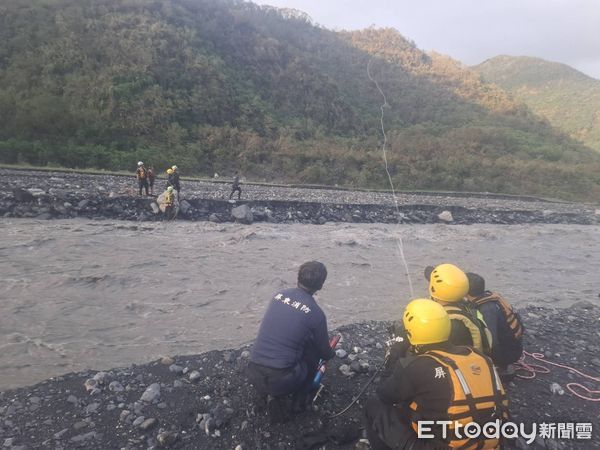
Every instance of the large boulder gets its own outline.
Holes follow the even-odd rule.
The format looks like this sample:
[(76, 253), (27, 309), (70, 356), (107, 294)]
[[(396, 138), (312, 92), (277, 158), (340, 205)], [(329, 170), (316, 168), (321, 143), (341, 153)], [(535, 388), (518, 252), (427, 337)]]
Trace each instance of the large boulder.
[(192, 208), (191, 207), (190, 203), (185, 200), (182, 200), (179, 205), (180, 211), (185, 215), (187, 215), (188, 211)]
[(253, 219), (259, 221), (271, 221), (272, 219), (272, 213), (270, 209), (266, 207), (259, 206), (257, 207), (251, 209), (251, 210), (253, 214)]
[(453, 221), (454, 220), (452, 215), (451, 212), (446, 210), (447, 211), (444, 211), (438, 215), (438, 219), (440, 220), (448, 223)]
[(245, 224), (249, 224), (253, 223), (253, 214), (250, 208), (246, 205), (242, 205), (232, 209), (231, 213), (234, 218), (237, 222)]
[(50, 188), (48, 192), (51, 196), (55, 198), (63, 201), (68, 199), (69, 193), (67, 190), (58, 188)]
[(42, 189), (38, 188), (31, 188), (27, 189), (27, 191), (36, 198), (40, 197), (44, 197), (46, 195), (46, 191)]
[(14, 188), (13, 191), (13, 195), (18, 202), (30, 202), (34, 200), (35, 199), (34, 195), (29, 192), (26, 190), (19, 188)]

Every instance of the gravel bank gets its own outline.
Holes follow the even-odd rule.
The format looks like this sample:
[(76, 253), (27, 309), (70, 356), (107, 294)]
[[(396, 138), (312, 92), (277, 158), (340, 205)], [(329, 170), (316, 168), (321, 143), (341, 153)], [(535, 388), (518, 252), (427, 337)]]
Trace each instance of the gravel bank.
[[(366, 322), (338, 328), (343, 337), (340, 347), (348, 354), (332, 361), (325, 379), (326, 389), (316, 404), (317, 410), (304, 413), (282, 424), (271, 424), (264, 408), (255, 402), (255, 394), (243, 375), (248, 361), (248, 347), (224, 351), (214, 351), (198, 355), (165, 357), (151, 363), (106, 371), (74, 373), (48, 380), (34, 386), (0, 393), (0, 440), (9, 449), (57, 448), (120, 449), (172, 448), (177, 449), (266, 449), (301, 448), (302, 438), (306, 433), (324, 429), (351, 436), (347, 428), (360, 428), (363, 400), (342, 417), (327, 422), (326, 416), (342, 409), (376, 369), (383, 357), (387, 322)], [(600, 449), (600, 404), (580, 400), (564, 389), (567, 383), (575, 381), (597, 390), (598, 385), (559, 368), (551, 368), (550, 374), (539, 374), (534, 380), (516, 379), (508, 385), (513, 421), (519, 423), (582, 422), (593, 423), (592, 440), (544, 439), (540, 437), (528, 448), (523, 441), (510, 444), (517, 448), (560, 449)], [(542, 352), (548, 360), (563, 363), (596, 377), (600, 371), (600, 332), (597, 327), (600, 308), (587, 302), (579, 302), (566, 310), (530, 306), (521, 310), (528, 331), (526, 350)], [(345, 444), (328, 444), (327, 448), (351, 449), (355, 443), (353, 439)], [(561, 396), (553, 382), (566, 391)]]
[[(600, 211), (595, 206), (562, 202), (552, 202), (534, 198), (484, 194), (444, 193), (402, 193), (397, 196), (399, 215), (396, 211), (394, 198), (389, 193), (342, 190), (245, 185), (242, 201), (237, 205), (228, 204), (229, 187), (228, 183), (188, 181), (183, 180), (183, 201), (178, 219), (189, 220), (210, 220), (216, 222), (233, 221), (232, 208), (244, 203), (253, 212), (250, 221), (266, 221), (278, 223), (303, 223), (322, 224), (328, 222), (378, 223), (435, 223), (446, 222), (459, 224), (488, 223), (498, 224), (543, 223), (600, 224)], [(98, 219), (105, 218), (144, 221), (162, 220), (161, 215), (154, 212), (151, 198), (138, 198), (135, 177), (54, 172), (25, 171), (0, 169), (0, 215), (7, 217), (22, 217), (43, 219), (81, 217)], [(157, 191), (164, 187), (164, 180), (157, 180)]]

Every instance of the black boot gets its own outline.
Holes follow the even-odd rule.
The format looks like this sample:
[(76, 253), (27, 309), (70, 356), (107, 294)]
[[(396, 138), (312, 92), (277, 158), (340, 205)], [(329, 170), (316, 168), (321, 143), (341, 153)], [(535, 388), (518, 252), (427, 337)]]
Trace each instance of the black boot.
[(289, 419), (289, 414), (288, 409), (286, 406), (286, 397), (274, 397), (269, 395), (267, 399), (267, 412), (271, 424), (278, 424), (287, 422)]

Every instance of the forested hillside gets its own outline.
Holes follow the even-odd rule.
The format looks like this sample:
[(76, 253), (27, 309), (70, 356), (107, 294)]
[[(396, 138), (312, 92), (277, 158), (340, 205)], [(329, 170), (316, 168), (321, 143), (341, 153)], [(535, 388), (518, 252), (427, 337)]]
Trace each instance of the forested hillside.
[(388, 185), (381, 154), (380, 93), (367, 74), (367, 65), (386, 95), (385, 117), (391, 173), (399, 188), (472, 190), (532, 194), (594, 200), (600, 195), (600, 155), (565, 136), (493, 85), (484, 84), (476, 73), (445, 56), (424, 53), (393, 29), (376, 29), (338, 33), (312, 25), (304, 14), (233, 0), (10, 0), (0, 5), (0, 160), (4, 162), (124, 169), (133, 168), (139, 158), (162, 169), (174, 161), (189, 175), (231, 174), (234, 168), (255, 179), (380, 187)]
[(600, 152), (600, 80), (592, 78), (566, 65), (529, 57), (498, 56), (474, 67), (484, 78), (508, 91), (519, 101), (523, 102), (536, 113), (548, 119), (552, 125), (564, 131), (574, 138)]

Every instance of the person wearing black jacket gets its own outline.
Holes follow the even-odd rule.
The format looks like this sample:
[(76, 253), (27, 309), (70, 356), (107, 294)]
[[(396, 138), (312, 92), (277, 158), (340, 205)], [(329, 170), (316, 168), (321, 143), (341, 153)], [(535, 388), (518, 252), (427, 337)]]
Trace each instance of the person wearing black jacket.
[(143, 162), (139, 161), (137, 165), (136, 176), (138, 181), (139, 191), (139, 196), (142, 196), (142, 189), (146, 189), (145, 190), (146, 197), (149, 195), (148, 188), (148, 183), (147, 170)]
[[(365, 408), (367, 436), (373, 450), (404, 449), (409, 450), (459, 448), (499, 448), (499, 439), (487, 439), (484, 435), (470, 440), (447, 429), (445, 437), (443, 427), (430, 421), (450, 421), (455, 425), (458, 421), (463, 426), (468, 423), (475, 422), (482, 426), (497, 419), (502, 421), (508, 418), (508, 400), (491, 359), (468, 347), (456, 346), (448, 342), (451, 328), (450, 318), (442, 306), (430, 299), (416, 299), (408, 304), (402, 317), (407, 340), (393, 344), (389, 349), (381, 381), (374, 395), (367, 400)], [(419, 438), (420, 420), (432, 429), (423, 429), (424, 435)]]
[(251, 352), (250, 362), (247, 371), (248, 378), (260, 394), (281, 397), (292, 394), (292, 410), (302, 411), (306, 406), (312, 386), (312, 381), (318, 367), (319, 360), (330, 360), (336, 353), (330, 348), (326, 316), (313, 297), (314, 293), (322, 288), (327, 276), (327, 269), (321, 262), (312, 261), (302, 264), (298, 272), (297, 287), (278, 291), (271, 300), (261, 323), (258, 335)]
[(477, 273), (466, 273), (469, 283), (469, 291), (466, 297), (468, 301), (475, 305), (483, 317), (492, 337), (493, 343), (491, 357), (500, 370), (501, 377), (509, 378), (514, 375), (513, 371), (509, 366), (521, 358), (523, 351), (523, 343), (524, 327), (519, 315), (505, 299), (499, 294), (485, 289), (485, 279)]
[(232, 183), (232, 189), (229, 198), (231, 201), (233, 194), (237, 191), (238, 193), (238, 200), (240, 200), (242, 191), (240, 185), (240, 180), (239, 173), (240, 172), (236, 171), (233, 178)]
[(171, 169), (172, 169), (172, 178), (170, 178), (170, 181), (174, 189), (177, 193), (177, 199), (179, 202), (180, 198), (180, 193), (181, 187), (180, 180), (180, 176), (177, 165), (173, 165)]
[(478, 311), (476, 307), (465, 299), (469, 289), (469, 281), (465, 273), (459, 268), (452, 264), (444, 263), (435, 267), (429, 266), (425, 268), (424, 274), (429, 283), (429, 290), (431, 299), (442, 305), (446, 310), (451, 320), (452, 327), (449, 342), (455, 345), (464, 345), (469, 346), (489, 356), (493, 345), (492, 335), (487, 327), (482, 314)]
[(147, 173), (148, 182), (149, 184), (150, 194), (153, 195), (153, 189), (155, 181), (156, 174), (155, 173), (154, 166), (153, 168), (152, 166), (148, 168)]

